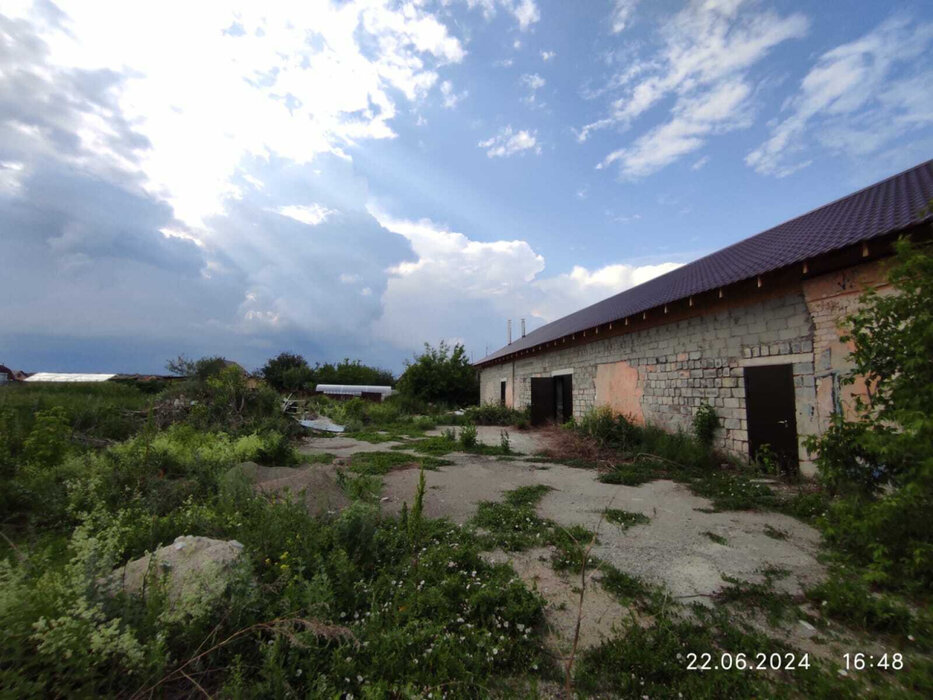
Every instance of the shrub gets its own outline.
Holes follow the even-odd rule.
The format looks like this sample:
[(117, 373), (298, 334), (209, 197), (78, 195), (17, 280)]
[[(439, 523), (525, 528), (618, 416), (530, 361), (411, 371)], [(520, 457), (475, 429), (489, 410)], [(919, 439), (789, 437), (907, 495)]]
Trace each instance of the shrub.
[(624, 459), (638, 457), (639, 455), (660, 457), (682, 468), (698, 468), (709, 469), (717, 463), (716, 455), (707, 446), (691, 436), (679, 431), (672, 433), (653, 425), (638, 426), (624, 415), (616, 415), (608, 407), (602, 406), (590, 411), (573, 426), (574, 430), (597, 441), (599, 445), (613, 448), (621, 452)]
[(461, 428), (459, 438), (460, 445), (465, 449), (471, 449), (476, 447), (477, 443), (477, 429), (475, 425), (466, 425)]
[(527, 424), (529, 416), (529, 410), (516, 410), (498, 403), (486, 403), (479, 406), (471, 407), (464, 411), (464, 421), (476, 425), (493, 426), (508, 426), (517, 425), (524, 420)]
[(824, 615), (865, 630), (873, 632), (894, 633), (906, 636), (912, 632), (913, 615), (907, 607), (884, 595), (875, 595), (859, 578), (842, 574), (836, 571), (824, 582), (807, 591), (807, 597), (814, 601)]
[(442, 341), (436, 349), (426, 343), (424, 352), (405, 364), (406, 368), (397, 385), (398, 391), (405, 397), (431, 403), (440, 403), (452, 406), (475, 404), (478, 399), (479, 388), (476, 373), (470, 363), (463, 345), (457, 344), (452, 348)]
[(869, 566), (872, 580), (896, 587), (933, 587), (933, 529), (918, 524), (928, 523), (933, 511), (933, 358), (933, 245), (914, 246), (903, 239), (896, 244), (897, 257), (888, 277), (896, 293), (882, 295), (873, 290), (861, 296), (859, 310), (846, 319), (844, 341), (852, 342), (852, 372), (843, 378), (845, 385), (864, 381), (864, 397), (857, 397), (854, 420), (837, 415), (826, 434), (807, 440), (807, 448), (815, 454), (821, 478), (831, 489), (850, 493), (842, 502), (833, 505), (826, 520), (828, 538), (856, 561)]
[(500, 433), (500, 449), (502, 454), (507, 455), (511, 453), (511, 444), (509, 434), (507, 431), (503, 430)]
[(269, 359), (259, 372), (269, 385), (280, 391), (296, 391), (305, 387), (312, 379), (312, 372), (305, 358), (300, 355), (287, 352), (283, 352), (273, 358)]
[(720, 420), (713, 407), (704, 401), (697, 409), (692, 422), (692, 427), (694, 436), (700, 443), (708, 448), (712, 447), (716, 431), (720, 428)]

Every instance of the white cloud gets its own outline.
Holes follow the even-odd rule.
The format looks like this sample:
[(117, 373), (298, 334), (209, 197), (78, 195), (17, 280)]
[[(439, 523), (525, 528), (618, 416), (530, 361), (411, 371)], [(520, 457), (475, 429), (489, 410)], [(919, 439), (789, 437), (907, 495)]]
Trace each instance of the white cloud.
[(528, 90), (528, 94), (522, 100), (530, 105), (535, 106), (537, 95), (537, 91), (546, 85), (546, 80), (535, 72), (534, 74), (523, 74), (520, 78), (520, 83)]
[(532, 315), (547, 321), (551, 321), (625, 290), (643, 283), (680, 267), (679, 263), (663, 263), (656, 265), (635, 266), (623, 264), (611, 264), (595, 270), (590, 270), (581, 266), (574, 266), (571, 272), (535, 281), (533, 288), (537, 298), (532, 307)]
[(290, 205), (277, 208), (276, 211), (280, 214), (310, 226), (315, 226), (321, 224), (337, 211), (333, 210), (316, 203), (309, 205)]
[(443, 81), (441, 84), (440, 89), (443, 101), (443, 106), (447, 109), (454, 109), (457, 105), (460, 102), (467, 97), (469, 93), (465, 90), (459, 93), (455, 92), (452, 83), (449, 81)]
[(327, 0), (272, 0), (259, 6), (247, 0), (191, 3), (171, 0), (156, 4), (114, 0), (69, 4), (66, 31), (34, 14), (33, 20), (49, 46), (51, 68), (114, 69), (130, 77), (115, 90), (114, 99), (123, 117), (152, 144), (135, 164), (111, 149), (109, 121), (88, 113), (81, 135), (88, 151), (120, 168), (141, 174), (148, 191), (169, 201), (180, 218), (197, 227), (222, 210), (224, 199), (243, 195), (234, 180), (243, 158), (277, 155), (306, 164), (322, 153), (345, 155), (346, 146), (361, 140), (393, 138), (399, 99), (418, 103), (438, 79), (437, 68), (464, 60), (465, 48), (436, 17), (416, 3), (397, 8), (387, 0), (358, 0), (334, 5)]
[(540, 13), (534, 0), (521, 0), (513, 6), (512, 12), (519, 23), (520, 29), (524, 31), (530, 28), (530, 26), (540, 20)]
[(704, 155), (692, 164), (691, 167), (692, 170), (697, 171), (701, 169), (707, 165), (711, 158), (707, 155)]
[(762, 174), (786, 176), (808, 165), (810, 161), (803, 153), (813, 153), (813, 139), (831, 152), (859, 156), (875, 153), (895, 139), (917, 128), (933, 123), (933, 94), (929, 89), (933, 81), (933, 72), (924, 61), (925, 71), (897, 72), (905, 63), (930, 54), (933, 43), (933, 23), (915, 23), (907, 16), (895, 15), (858, 40), (839, 46), (823, 54), (803, 79), (796, 95), (785, 103), (784, 110), (791, 113), (772, 128), (770, 138), (747, 155), (746, 163)]
[[(376, 325), (377, 335), (397, 345), (418, 349), (424, 338), (486, 338), (498, 348), (504, 341), (505, 320), (525, 317), (531, 327), (553, 320), (678, 267), (675, 263), (641, 266), (611, 264), (592, 270), (576, 265), (570, 272), (548, 277), (541, 276), (545, 269), (545, 260), (524, 240), (480, 242), (425, 219), (418, 221), (396, 219), (376, 211), (371, 211), (382, 226), (407, 238), (419, 260), (402, 264), (390, 270), (390, 279), (383, 296), (384, 315)], [(490, 336), (490, 330), (497, 327), (496, 320), (501, 321), (502, 335)], [(423, 332), (415, 339), (408, 329), (417, 325)]]
[(24, 163), (17, 161), (0, 161), (0, 193), (8, 195), (13, 195), (19, 191), (21, 183), (21, 178), (24, 172)]
[(638, 138), (632, 145), (609, 154), (598, 167), (603, 168), (618, 160), (622, 175), (629, 177), (643, 177), (655, 172), (704, 145), (708, 135), (748, 126), (751, 122), (747, 100), (750, 93), (749, 85), (739, 80), (733, 82), (722, 82), (712, 91), (679, 100), (673, 111), (673, 118)]
[(523, 84), (530, 90), (535, 92), (546, 84), (546, 80), (537, 74), (523, 74), (520, 79)]
[[(540, 12), (534, 0), (466, 0), (467, 6), (471, 9), (480, 8), (487, 21), (496, 16), (499, 6), (514, 17), (518, 23), (520, 31), (526, 31), (534, 24), (540, 20)], [(452, 0), (442, 0), (442, 4), (448, 4)]]
[(478, 143), (478, 147), (485, 149), (489, 158), (510, 156), (519, 153), (530, 150), (537, 154), (541, 154), (541, 148), (537, 141), (537, 133), (533, 130), (529, 131), (525, 130), (514, 131), (510, 125), (500, 129), (496, 136)]
[(660, 29), (661, 49), (653, 55), (632, 60), (610, 80), (607, 90), (622, 91), (622, 95), (613, 101), (609, 115), (587, 125), (578, 132), (578, 140), (585, 141), (594, 131), (614, 126), (627, 130), (634, 121), (668, 97), (674, 97), (670, 120), (656, 127), (630, 144), (611, 153), (602, 164), (618, 162), (623, 175), (636, 178), (650, 173), (701, 147), (710, 135), (748, 126), (751, 107), (749, 97), (753, 87), (749, 72), (772, 48), (786, 40), (803, 36), (808, 28), (808, 20), (801, 13), (782, 17), (773, 11), (749, 7), (749, 0), (693, 0), (687, 7), (663, 23)]
[(611, 33), (616, 34), (622, 32), (626, 27), (640, 0), (615, 0), (610, 18), (611, 24)]
[(557, 54), (553, 51), (541, 51), (540, 54), (542, 61), (548, 62), (555, 58)]

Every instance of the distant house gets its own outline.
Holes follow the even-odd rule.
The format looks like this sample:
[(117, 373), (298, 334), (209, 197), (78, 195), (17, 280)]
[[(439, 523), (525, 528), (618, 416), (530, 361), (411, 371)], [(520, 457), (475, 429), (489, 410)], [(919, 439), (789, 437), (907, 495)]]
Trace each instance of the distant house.
[(893, 240), (908, 233), (928, 236), (933, 215), (925, 207), (933, 197), (933, 161), (929, 161), (541, 327), (477, 361), (483, 402), (530, 409), (532, 423), (578, 418), (599, 405), (640, 423), (651, 423), (672, 430), (689, 429), (696, 410), (705, 402), (723, 419), (716, 447), (752, 460), (765, 445), (783, 462), (811, 475), (816, 471), (804, 446), (805, 436), (823, 433), (836, 413), (846, 413), (864, 387), (840, 381), (850, 369), (850, 345), (842, 340), (838, 322), (857, 307), (860, 294), (867, 289), (885, 289)]
[(380, 402), (394, 393), (392, 388), (388, 386), (368, 385), (350, 385), (318, 384), (315, 389), (315, 394), (322, 394), (338, 400), (347, 400), (356, 397), (375, 402)]
[(0, 365), (0, 384), (4, 384), (18, 380), (15, 372), (4, 365)]

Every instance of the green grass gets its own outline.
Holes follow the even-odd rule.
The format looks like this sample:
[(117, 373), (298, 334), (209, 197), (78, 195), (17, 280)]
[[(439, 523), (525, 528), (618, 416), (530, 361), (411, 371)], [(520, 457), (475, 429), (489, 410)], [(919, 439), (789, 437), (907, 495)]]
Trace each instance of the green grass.
[(506, 493), (506, 503), (513, 506), (520, 507), (533, 506), (537, 505), (545, 494), (553, 490), (550, 486), (540, 484), (521, 487)]
[(775, 590), (774, 581), (787, 575), (787, 570), (769, 569), (763, 571), (764, 581), (760, 583), (739, 580), (733, 577), (723, 576), (724, 580), (731, 585), (722, 589), (715, 598), (718, 604), (735, 604), (743, 607), (761, 611), (766, 617), (770, 625), (775, 626), (788, 621), (793, 621), (802, 615), (797, 608), (799, 601), (788, 593)]
[(377, 504), (381, 495), (383, 486), (381, 478), (377, 475), (348, 472), (337, 470), (337, 483), (351, 500), (357, 500), (366, 503)]
[(764, 528), (764, 534), (769, 537), (773, 539), (780, 540), (786, 540), (789, 535), (785, 530), (775, 528), (767, 523)]
[(154, 398), (132, 385), (104, 382), (96, 383), (25, 384), (19, 383), (0, 386), (0, 414), (9, 416), (3, 426), (8, 438), (20, 443), (33, 427), (36, 413), (55, 407), (64, 407), (71, 428), (78, 433), (91, 437), (110, 440), (124, 440), (141, 428), (145, 420), (145, 411)]
[(332, 464), (337, 456), (331, 453), (300, 453), (300, 461), (305, 464)]
[(502, 445), (488, 445), (480, 443), (465, 448), (462, 443), (445, 435), (441, 435), (408, 441), (404, 444), (390, 447), (394, 450), (413, 450), (417, 452), (436, 456), (440, 456), (455, 452), (488, 456), (516, 457), (522, 454), (510, 449), (504, 449)]
[(694, 607), (690, 616), (680, 614), (678, 607), (669, 603), (656, 606), (652, 624), (645, 625), (633, 620), (625, 625), (613, 638), (584, 652), (575, 671), (576, 688), (585, 695), (600, 697), (727, 698), (766, 697), (855, 697), (857, 691), (851, 680), (839, 677), (810, 654), (809, 669), (781, 672), (737, 670), (717, 670), (703, 671), (687, 669), (691, 654), (710, 653), (718, 665), (721, 653), (740, 654), (754, 662), (758, 654), (794, 653), (799, 660), (802, 653), (737, 621), (724, 611)]
[(655, 464), (644, 461), (638, 461), (630, 463), (620, 464), (612, 471), (601, 473), (598, 481), (609, 484), (619, 484), (629, 486), (637, 486), (655, 480), (659, 477)]
[(933, 648), (933, 617), (927, 605), (926, 611), (914, 609), (899, 596), (874, 592), (868, 584), (863, 581), (857, 573), (836, 566), (825, 581), (806, 591), (806, 595), (818, 607), (823, 615), (852, 627), (871, 633), (893, 634), (902, 637), (912, 636), (927, 648)]
[(715, 543), (722, 545), (727, 545), (728, 541), (726, 538), (710, 531), (705, 531), (700, 534), (704, 535), (709, 539)]
[(636, 525), (650, 523), (650, 518), (640, 513), (629, 512), (621, 509), (605, 509), (605, 517), (607, 521), (616, 525), (621, 529), (625, 530)]
[(601, 575), (599, 581), (602, 588), (624, 605), (631, 605), (636, 602), (646, 600), (651, 597), (656, 590), (638, 578), (628, 574), (605, 562), (600, 562), (598, 566)]
[(424, 437), (425, 431), (414, 423), (389, 423), (376, 426), (367, 426), (356, 431), (347, 432), (346, 435), (355, 439), (376, 444), (387, 442), (404, 442), (412, 439)]
[(776, 495), (767, 485), (755, 482), (745, 476), (720, 472), (713, 472), (689, 479), (687, 483), (695, 494), (708, 498), (712, 501), (714, 509), (718, 511), (741, 510), (773, 510), (779, 508), (780, 502)]
[(350, 455), (350, 470), (361, 474), (382, 475), (403, 467), (418, 468), (422, 466), (426, 469), (433, 470), (440, 466), (449, 465), (450, 461), (430, 456), (417, 456), (399, 452), (381, 451), (374, 452), (360, 452)]
[(490, 550), (500, 548), (509, 551), (522, 551), (533, 547), (554, 546), (555, 550), (552, 556), (552, 566), (557, 570), (579, 571), (582, 567), (586, 548), (593, 539), (593, 534), (585, 527), (578, 525), (564, 527), (548, 519), (540, 518), (535, 511), (535, 507), (540, 500), (551, 488), (543, 484), (518, 488), (505, 494), (505, 502), (481, 502), (475, 515), (469, 523), (486, 531), (478, 539), (483, 549)]
[(404, 446), (407, 449), (411, 449), (420, 453), (440, 456), (460, 450), (458, 443), (445, 436), (433, 436), (410, 442)]

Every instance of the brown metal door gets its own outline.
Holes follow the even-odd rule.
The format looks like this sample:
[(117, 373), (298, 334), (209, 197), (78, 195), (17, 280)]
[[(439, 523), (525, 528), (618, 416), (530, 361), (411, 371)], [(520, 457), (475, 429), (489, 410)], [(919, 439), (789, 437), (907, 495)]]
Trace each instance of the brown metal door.
[(749, 448), (749, 457), (754, 461), (762, 445), (768, 445), (777, 458), (782, 471), (795, 472), (799, 466), (795, 400), (792, 365), (783, 364), (757, 367), (745, 367), (745, 382)]
[(541, 378), (531, 378), (531, 423), (534, 425), (540, 425), (552, 420), (554, 416), (554, 385), (551, 377), (543, 377)]

